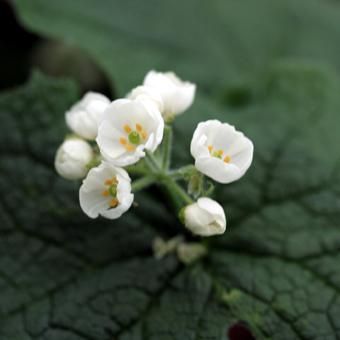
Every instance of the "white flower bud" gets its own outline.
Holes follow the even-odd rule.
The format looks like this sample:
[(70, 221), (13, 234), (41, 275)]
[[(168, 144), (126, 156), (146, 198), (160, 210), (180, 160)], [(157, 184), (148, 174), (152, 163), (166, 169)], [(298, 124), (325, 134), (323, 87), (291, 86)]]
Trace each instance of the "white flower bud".
[(93, 151), (90, 145), (85, 141), (81, 139), (77, 138), (70, 138), (72, 139), (65, 140), (62, 145), (58, 148), (55, 159), (55, 168), (59, 175), (67, 179), (73, 180), (85, 178), (88, 170), (87, 166), (91, 161), (93, 157)]
[(103, 95), (98, 93), (89, 92), (77, 103), (67, 112), (65, 116), (68, 127), (75, 133), (81, 137), (89, 140), (93, 140), (97, 137), (98, 128), (105, 110), (109, 106), (110, 102), (109, 99)]
[(161, 73), (163, 72), (150, 71), (146, 76), (144, 80), (144, 85), (148, 87), (154, 88), (159, 94), (163, 101), (164, 108), (161, 112), (164, 119), (168, 119), (174, 116), (182, 113), (190, 107), (194, 99), (196, 89), (196, 85), (187, 81), (183, 81), (179, 78), (172, 72)]
[(215, 201), (211, 199), (206, 197), (200, 198), (194, 203), (185, 207), (183, 213), (184, 223), (187, 229), (188, 229), (194, 234), (202, 236), (210, 236), (218, 234), (224, 234), (226, 227), (226, 219), (224, 211), (220, 204)]

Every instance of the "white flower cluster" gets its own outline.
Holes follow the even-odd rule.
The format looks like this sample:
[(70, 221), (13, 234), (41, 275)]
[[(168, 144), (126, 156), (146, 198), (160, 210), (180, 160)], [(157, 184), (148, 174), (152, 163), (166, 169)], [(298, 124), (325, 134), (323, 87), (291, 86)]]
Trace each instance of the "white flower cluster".
[[(165, 125), (171, 123), (177, 115), (181, 114), (191, 106), (195, 95), (196, 87), (193, 83), (183, 81), (171, 72), (163, 73), (150, 71), (146, 76), (142, 85), (135, 88), (124, 98), (111, 101), (106, 97), (98, 93), (88, 93), (66, 113), (65, 117), (67, 125), (74, 134), (66, 139), (57, 151), (55, 159), (55, 168), (62, 177), (72, 180), (84, 179), (79, 191), (80, 207), (91, 219), (100, 216), (111, 219), (118, 218), (131, 207), (134, 197), (129, 175), (124, 167), (133, 165), (154, 152), (162, 142)], [(239, 179), (246, 172), (252, 161), (253, 143), (231, 125), (214, 120), (198, 123), (191, 142), (191, 153), (195, 160), (195, 167), (201, 173), (221, 183), (229, 183)], [(218, 203), (207, 197), (201, 197), (195, 202), (188, 200), (181, 213), (185, 226), (195, 234), (205, 236), (224, 233), (226, 226), (226, 219), (223, 209)]]

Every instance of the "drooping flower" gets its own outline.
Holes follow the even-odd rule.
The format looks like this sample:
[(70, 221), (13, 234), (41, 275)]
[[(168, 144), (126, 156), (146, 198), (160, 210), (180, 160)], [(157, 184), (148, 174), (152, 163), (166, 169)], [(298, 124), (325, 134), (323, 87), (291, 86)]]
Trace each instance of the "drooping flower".
[(145, 156), (145, 149), (154, 152), (163, 139), (164, 122), (160, 113), (155, 105), (146, 100), (137, 99), (133, 100), (129, 99), (119, 99), (113, 102), (106, 110), (102, 121), (99, 127), (97, 141), (101, 153), (106, 160), (117, 166), (127, 166), (135, 163), (141, 158)]
[(226, 228), (226, 219), (224, 211), (220, 204), (213, 200), (207, 197), (201, 197), (196, 202), (185, 207), (182, 213), (185, 226), (193, 233), (197, 235), (204, 236), (210, 236), (224, 233)]
[(160, 95), (163, 101), (164, 107), (162, 111), (162, 114), (165, 120), (171, 119), (174, 116), (182, 113), (190, 107), (194, 99), (196, 89), (196, 85), (187, 81), (183, 81), (179, 78), (172, 72), (161, 73), (163, 72), (149, 71), (144, 80), (144, 85), (148, 87), (154, 88)]
[(96, 138), (99, 124), (102, 118), (104, 112), (110, 103), (110, 100), (102, 94), (92, 92), (88, 92), (79, 102), (72, 106), (70, 110), (66, 112), (65, 116), (68, 127), (75, 133), (81, 137), (89, 140), (93, 140)]
[(226, 123), (222, 123), (217, 120), (210, 120), (208, 121), (199, 123), (194, 133), (191, 143), (191, 153), (195, 160), (195, 165), (198, 170), (218, 182), (226, 184), (237, 180), (243, 176), (251, 164), (253, 156), (253, 144), (242, 132), (236, 131), (234, 127)]
[(131, 181), (129, 175), (124, 169), (116, 167), (106, 162), (102, 162), (99, 166), (91, 169), (84, 180), (79, 192), (80, 205), (83, 211), (91, 218), (96, 218), (100, 215), (109, 219), (114, 219), (118, 218), (129, 209), (135, 196), (131, 193)]
[(67, 179), (73, 180), (80, 179), (84, 178), (88, 171), (88, 164), (92, 161), (93, 157), (93, 151), (90, 145), (85, 141), (79, 138), (71, 138), (64, 141), (58, 149), (56, 153), (55, 160), (55, 168), (59, 175)]

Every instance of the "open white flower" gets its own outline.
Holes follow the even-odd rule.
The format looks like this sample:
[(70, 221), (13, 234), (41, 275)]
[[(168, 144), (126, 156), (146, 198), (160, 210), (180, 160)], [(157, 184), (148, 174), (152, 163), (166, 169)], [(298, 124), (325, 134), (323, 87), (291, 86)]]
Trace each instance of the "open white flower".
[(224, 233), (226, 228), (226, 219), (224, 211), (220, 204), (213, 200), (207, 197), (200, 198), (194, 203), (185, 207), (183, 213), (184, 223), (187, 229), (188, 229), (193, 233), (197, 235), (204, 236), (210, 236)]
[(73, 180), (80, 179), (84, 178), (86, 176), (88, 169), (87, 165), (90, 163), (93, 158), (93, 152), (91, 146), (85, 141), (79, 138), (71, 138), (64, 141), (61, 146), (57, 149), (55, 160), (55, 168), (59, 175), (67, 179)]
[(168, 119), (175, 115), (181, 114), (190, 107), (194, 99), (196, 89), (196, 85), (187, 81), (183, 81), (176, 76), (173, 72), (171, 72), (161, 73), (163, 72), (149, 71), (144, 80), (144, 85), (148, 87), (154, 88), (160, 95), (163, 101), (164, 105), (162, 112), (164, 119)]
[(162, 97), (160, 95), (156, 89), (152, 87), (148, 86), (138, 86), (132, 90), (127, 96), (127, 98), (132, 99), (144, 100), (151, 101), (156, 107), (160, 112), (163, 112), (164, 106)]
[(222, 123), (217, 120), (210, 120), (208, 121), (199, 123), (194, 133), (191, 143), (191, 153), (195, 160), (195, 165), (198, 170), (218, 182), (226, 184), (237, 180), (243, 176), (251, 164), (253, 157), (253, 144), (243, 133), (236, 131), (234, 127), (226, 123)]
[(86, 139), (90, 140), (94, 140), (97, 136), (98, 126), (102, 118), (104, 112), (110, 103), (110, 100), (102, 94), (91, 92), (89, 92), (65, 114), (66, 122), (69, 128), (74, 132), (80, 136)]
[(101, 153), (106, 160), (117, 166), (127, 166), (135, 163), (141, 158), (145, 156), (145, 149), (153, 152), (162, 141), (164, 128), (164, 122), (161, 115), (156, 106), (145, 100), (137, 99), (133, 100), (129, 99), (119, 99), (111, 103), (105, 112), (103, 119), (99, 127), (97, 141)]
[(91, 218), (96, 218), (100, 215), (109, 219), (114, 219), (118, 218), (129, 209), (133, 201), (134, 196), (131, 192), (131, 181), (129, 175), (124, 169), (116, 167), (106, 162), (102, 162), (99, 166), (91, 169), (84, 180), (79, 192), (80, 205), (83, 211)]

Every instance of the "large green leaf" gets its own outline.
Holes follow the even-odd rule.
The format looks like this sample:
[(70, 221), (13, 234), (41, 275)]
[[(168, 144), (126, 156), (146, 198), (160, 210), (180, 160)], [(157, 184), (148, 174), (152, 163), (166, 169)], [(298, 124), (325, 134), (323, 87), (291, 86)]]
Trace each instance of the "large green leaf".
[(296, 57), (320, 61), (328, 61), (340, 69), (339, 57), (340, 53), (340, 13), (330, 1), (310, 0), (283, 0), (279, 1), (267, 0), (209, 0), (169, 0), (160, 2), (156, 0), (100, 0), (14, 0), (20, 16), (26, 25), (34, 31), (48, 37), (59, 38), (68, 43), (77, 45), (89, 53), (107, 72), (118, 88), (121, 95), (140, 82), (146, 71), (154, 68), (164, 70), (173, 69), (186, 78), (193, 79), (210, 92), (225, 88), (248, 79), (256, 79), (271, 60), (286, 57)]
[[(149, 68), (172, 69), (201, 85), (194, 106), (176, 122), (175, 165), (184, 164), (189, 160), (189, 143), (196, 123), (202, 119), (217, 118), (235, 124), (255, 141), (255, 162), (245, 178), (235, 184), (217, 187), (216, 196), (227, 212), (229, 227), (224, 237), (208, 239), (209, 255), (198, 263), (185, 268), (172, 256), (159, 261), (152, 258), (151, 243), (155, 235), (172, 236), (182, 229), (163, 196), (157, 190), (135, 196), (140, 207), (134, 208), (118, 221), (90, 220), (81, 213), (77, 199), (78, 184), (71, 184), (57, 177), (53, 170), (53, 155), (65, 132), (63, 112), (78, 97), (72, 84), (36, 76), (26, 87), (0, 96), (1, 131), (0, 136), (1, 241), (0, 280), (0, 338), (7, 340), (100, 340), (111, 339), (199, 340), (225, 339), (230, 326), (241, 321), (249, 327), (257, 339), (336, 339), (340, 337), (340, 254), (340, 210), (339, 141), (340, 81), (334, 74), (339, 67), (339, 14), (328, 1), (214, 0), (209, 2), (189, 0), (156, 1), (34, 0), (15, 0), (20, 16), (31, 29), (49, 37), (61, 38), (88, 51), (108, 73), (121, 94), (140, 82)], [(271, 62), (285, 57), (329, 62), (334, 68), (303, 62)], [(216, 92), (223, 95), (216, 103), (209, 94)]]
[(65, 131), (63, 112), (78, 97), (73, 85), (64, 81), (54, 81), (37, 74), (25, 88), (0, 96), (1, 130), (1, 196), (0, 325), (0, 338), (6, 340), (59, 340), (152, 339), (163, 340), (225, 339), (230, 326), (241, 321), (247, 324), (257, 339), (337, 339), (340, 335), (339, 313), (340, 309), (340, 271), (338, 266), (340, 245), (340, 177), (337, 170), (339, 137), (338, 131), (340, 103), (340, 83), (331, 70), (321, 66), (296, 63), (281, 63), (272, 67), (254, 90), (257, 95), (238, 112), (222, 114), (222, 108), (203, 97), (199, 97), (192, 111), (179, 118), (176, 128), (177, 143), (183, 142), (181, 149), (175, 149), (178, 162), (189, 158), (179, 156), (190, 140), (195, 120), (216, 116), (236, 124), (254, 140), (256, 151), (254, 163), (246, 177), (235, 184), (218, 188), (217, 196), (224, 205), (229, 219), (229, 228), (224, 236), (208, 239), (209, 254), (202, 261), (185, 268), (172, 255), (160, 261), (153, 258), (150, 244), (156, 235), (170, 236), (181, 228), (164, 199), (154, 199), (158, 191), (135, 196), (139, 205), (117, 221), (89, 220), (80, 210), (77, 198), (78, 185), (60, 179), (53, 171), (53, 154)]

